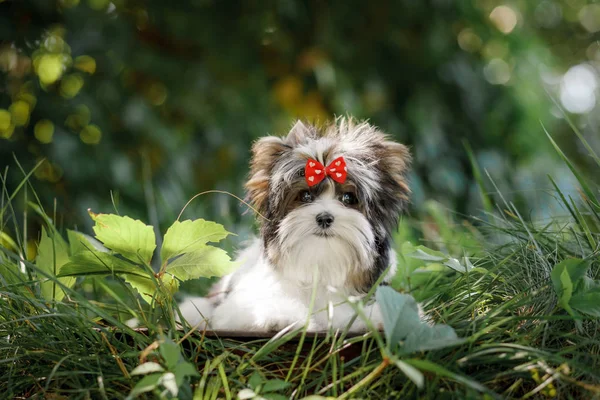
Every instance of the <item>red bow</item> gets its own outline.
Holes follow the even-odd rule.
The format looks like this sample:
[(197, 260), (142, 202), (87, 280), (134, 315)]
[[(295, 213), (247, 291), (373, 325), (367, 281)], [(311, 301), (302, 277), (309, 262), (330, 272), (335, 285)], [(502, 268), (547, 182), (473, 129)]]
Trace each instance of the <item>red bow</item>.
[(347, 170), (345, 161), (343, 157), (339, 157), (334, 160), (325, 168), (319, 161), (312, 159), (308, 159), (305, 168), (305, 178), (309, 187), (316, 185), (323, 180), (326, 176), (330, 176), (335, 181), (341, 183), (345, 182), (347, 174)]

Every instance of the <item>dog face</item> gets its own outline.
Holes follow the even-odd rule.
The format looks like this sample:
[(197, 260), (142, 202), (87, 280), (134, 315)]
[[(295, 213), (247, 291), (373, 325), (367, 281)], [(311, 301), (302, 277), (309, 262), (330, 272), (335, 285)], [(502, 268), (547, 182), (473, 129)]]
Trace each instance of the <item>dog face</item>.
[[(366, 122), (358, 123), (351, 119), (339, 118), (331, 125), (319, 128), (298, 122), (285, 138), (269, 136), (254, 143), (250, 177), (246, 185), (249, 200), (266, 219), (262, 221), (261, 230), (265, 253), (272, 265), (288, 278), (310, 285), (317, 271), (319, 281), (327, 285), (352, 289), (356, 292), (365, 292), (388, 266), (392, 231), (397, 225), (400, 214), (408, 201), (409, 191), (406, 179), (411, 157), (405, 146), (388, 140), (384, 134)], [(342, 184), (328, 177), (310, 188), (304, 174), (308, 159), (314, 159), (325, 166), (342, 156), (347, 166), (347, 177)]]

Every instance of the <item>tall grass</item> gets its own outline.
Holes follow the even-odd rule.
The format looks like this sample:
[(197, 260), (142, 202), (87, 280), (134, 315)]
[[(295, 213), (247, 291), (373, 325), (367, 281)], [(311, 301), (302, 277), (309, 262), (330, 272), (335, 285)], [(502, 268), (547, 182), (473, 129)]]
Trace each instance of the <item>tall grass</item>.
[[(549, 221), (530, 221), (497, 191), (497, 199), (486, 198), (486, 217), (460, 220), (433, 203), (428, 212), (417, 220), (404, 220), (399, 235), (400, 272), (394, 284), (398, 290), (409, 291), (423, 301), (432, 320), (452, 326), (466, 342), (458, 346), (403, 356), (401, 366), (390, 362), (377, 332), (354, 337), (336, 331), (320, 338), (294, 331), (275, 338), (234, 339), (212, 336), (188, 326), (176, 330), (166, 317), (165, 307), (153, 309), (141, 302), (134, 291), (119, 279), (86, 277), (70, 289), (31, 261), (31, 233), (24, 228), (24, 218), (15, 214), (11, 205), (19, 196), (2, 188), (0, 231), (4, 232), (0, 253), (0, 398), (46, 397), (53, 398), (125, 398), (142, 378), (131, 371), (147, 360), (166, 366), (170, 355), (160, 350), (173, 342), (186, 360), (191, 362), (199, 374), (185, 377), (177, 397), (203, 399), (247, 397), (264, 398), (302, 398), (310, 395), (374, 399), (405, 398), (600, 398), (600, 336), (598, 319), (583, 314), (571, 315), (561, 307), (551, 280), (552, 270), (560, 261), (574, 257), (592, 261), (587, 279), (599, 281), (600, 201), (597, 183), (585, 179), (556, 145), (560, 155), (573, 170), (582, 194), (576, 199), (557, 189), (553, 194), (566, 213)], [(448, 267), (414, 262), (405, 239), (426, 244), (473, 267), (463, 274)], [(44, 299), (40, 292), (40, 280), (51, 279), (68, 293), (61, 302)], [(26, 173), (18, 190), (35, 199)], [(171, 396), (162, 386), (140, 396)], [(134, 318), (141, 321), (146, 330), (132, 329), (126, 322)], [(423, 387), (415, 385), (415, 369), (425, 376)], [(482, 172), (477, 173), (483, 185)]]

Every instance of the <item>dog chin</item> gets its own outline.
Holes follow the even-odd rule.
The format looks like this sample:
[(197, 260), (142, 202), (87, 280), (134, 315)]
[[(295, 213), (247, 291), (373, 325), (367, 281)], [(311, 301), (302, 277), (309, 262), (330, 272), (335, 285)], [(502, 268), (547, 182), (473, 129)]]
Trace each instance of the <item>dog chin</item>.
[[(349, 282), (359, 281), (373, 261), (374, 255), (374, 237), (370, 224), (359, 212), (321, 203), (317, 203), (291, 212), (282, 222), (278, 235), (279, 240), (268, 249), (274, 268), (280, 272), (284, 278), (297, 282), (302, 285), (309, 286), (314, 282), (315, 276), (321, 284), (340, 288), (347, 287)], [(315, 215), (322, 211), (324, 206), (331, 211), (335, 218), (334, 227), (323, 229), (315, 227)]]

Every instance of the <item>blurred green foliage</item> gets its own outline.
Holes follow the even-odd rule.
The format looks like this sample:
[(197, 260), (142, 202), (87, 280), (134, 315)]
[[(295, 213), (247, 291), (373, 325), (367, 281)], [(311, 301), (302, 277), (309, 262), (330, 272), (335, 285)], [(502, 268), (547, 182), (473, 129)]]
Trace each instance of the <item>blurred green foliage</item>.
[[(251, 141), (265, 134), (284, 134), (296, 117), (322, 121), (340, 113), (368, 119), (401, 141), (410, 145), (416, 158), (412, 180), (417, 210), (426, 198), (435, 198), (461, 212), (477, 212), (482, 206), (463, 140), (471, 145), (475, 159), (494, 179), (503, 192), (521, 204), (532, 205), (539, 200), (532, 188), (548, 187), (545, 174), (552, 173), (559, 183), (568, 174), (556, 160), (539, 121), (571, 152), (582, 151), (560, 136), (569, 130), (557, 105), (564, 93), (564, 73), (577, 64), (596, 74), (599, 59), (600, 4), (583, 0), (464, 0), (341, 2), (304, 1), (246, 2), (129, 0), (0, 0), (0, 167), (7, 176), (9, 193), (21, 180), (15, 157), (26, 171), (45, 158), (35, 173), (36, 189), (45, 205), (57, 198), (57, 211), (67, 226), (89, 223), (86, 209), (111, 213), (114, 204), (118, 211), (163, 227), (171, 224), (187, 200), (200, 191), (220, 188), (241, 196)], [(194, 202), (186, 213), (232, 223), (251, 220), (235, 198), (212, 194)], [(592, 144), (597, 144), (598, 115), (586, 108), (577, 122)]]

